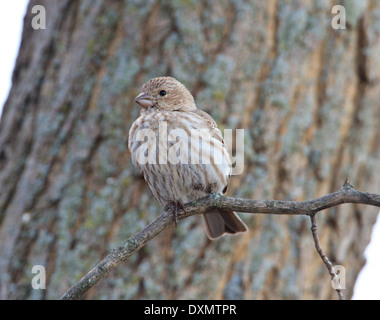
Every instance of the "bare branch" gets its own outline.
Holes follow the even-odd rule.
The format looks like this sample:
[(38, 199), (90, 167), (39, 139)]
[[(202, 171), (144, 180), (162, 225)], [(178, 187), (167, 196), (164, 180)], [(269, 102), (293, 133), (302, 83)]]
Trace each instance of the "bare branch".
[[(331, 270), (331, 264), (321, 248), (318, 237), (315, 220), (316, 213), (325, 209), (345, 203), (350, 203), (370, 205), (380, 207), (380, 195), (372, 193), (357, 191), (346, 181), (342, 188), (338, 191), (316, 199), (307, 201), (256, 200), (226, 197), (218, 194), (211, 194), (205, 197), (192, 202), (185, 205), (185, 213), (182, 209), (178, 214), (178, 219), (181, 220), (186, 218), (195, 214), (202, 214), (213, 208), (221, 208), (233, 210), (239, 212), (268, 214), (289, 215), (307, 215), (311, 217), (312, 223), (312, 231), (317, 250), (328, 269), (331, 276), (334, 277)], [(127, 259), (168, 226), (174, 223), (174, 218), (171, 212), (164, 212), (142, 230), (133, 236), (116, 248), (63, 295), (61, 299), (81, 299), (87, 292), (87, 291), (97, 283), (114, 268)]]

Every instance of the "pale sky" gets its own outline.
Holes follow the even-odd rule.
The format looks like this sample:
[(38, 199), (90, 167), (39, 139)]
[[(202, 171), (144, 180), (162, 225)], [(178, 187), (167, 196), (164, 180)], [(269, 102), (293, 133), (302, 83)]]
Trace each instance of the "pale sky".
[[(20, 42), (24, 15), (26, 11), (28, 0), (12, 0), (3, 4), (0, 22), (0, 38), (3, 45), (0, 54), (0, 116), (11, 85), (11, 77)], [(355, 287), (353, 299), (371, 299), (380, 300), (380, 291), (376, 289), (380, 284), (380, 214), (375, 226), (370, 245), (366, 248), (365, 255), (367, 259), (367, 263), (360, 274)], [(326, 271), (326, 277), (328, 277), (327, 269)]]
[(2, 14), (0, 20), (0, 36), (2, 47), (0, 54), (0, 117), (2, 112), (3, 106), (8, 95), (11, 84), (11, 77), (20, 43), (24, 14), (25, 14), (28, 1), (24, 0), (14, 0), (3, 3), (2, 10)]
[(367, 300), (380, 300), (380, 292), (378, 288), (380, 284), (380, 251), (379, 253), (380, 245), (380, 211), (376, 223), (373, 229), (370, 243), (367, 247), (364, 254), (367, 260), (366, 264), (360, 273), (355, 285), (353, 299), (356, 300), (366, 299)]

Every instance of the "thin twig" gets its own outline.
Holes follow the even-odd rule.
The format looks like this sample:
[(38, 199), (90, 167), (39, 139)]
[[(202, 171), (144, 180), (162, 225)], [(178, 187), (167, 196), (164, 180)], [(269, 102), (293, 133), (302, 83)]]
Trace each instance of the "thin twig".
[(317, 227), (316, 214), (312, 214), (314, 215), (310, 215), (311, 223), (311, 229), (315, 245), (315, 247), (319, 255), (326, 266), (331, 277), (331, 278), (335, 285), (336, 291), (340, 300), (344, 300), (344, 297), (341, 289), (339, 283), (339, 279), (336, 273), (334, 272), (332, 263), (325, 253), (321, 246), (318, 235)]
[[(206, 212), (213, 208), (228, 209), (241, 212), (286, 215), (309, 215), (312, 219), (312, 225), (316, 213), (325, 209), (345, 203), (352, 203), (370, 205), (380, 207), (380, 195), (372, 193), (357, 191), (346, 181), (343, 188), (338, 191), (316, 199), (307, 201), (256, 200), (226, 197), (218, 194), (211, 194), (205, 197), (192, 202), (185, 205), (185, 210), (178, 211), (178, 220), (184, 219), (195, 214), (201, 214)], [(91, 270), (71, 288), (63, 295), (61, 299), (80, 299), (97, 283), (114, 268), (127, 259), (168, 226), (174, 223), (174, 216), (169, 212), (164, 212), (142, 230), (115, 249)], [(313, 237), (316, 236), (316, 227), (313, 233)]]

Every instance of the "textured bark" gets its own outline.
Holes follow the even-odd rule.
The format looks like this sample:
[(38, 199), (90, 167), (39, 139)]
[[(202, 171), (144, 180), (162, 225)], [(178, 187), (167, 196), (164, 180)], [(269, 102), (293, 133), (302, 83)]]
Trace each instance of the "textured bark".
[[(113, 248), (137, 232), (161, 212), (141, 177), (132, 166), (127, 146), (128, 131), (139, 111), (133, 100), (142, 84), (153, 76), (172, 75), (185, 84), (195, 96), (198, 107), (210, 113), (222, 128), (245, 128), (245, 169), (243, 174), (232, 178), (229, 195), (257, 199), (307, 200), (338, 190), (347, 177), (357, 190), (379, 193), (380, 111), (378, 104), (380, 93), (380, 4), (376, 1), (345, 1), (347, 30), (331, 29), (331, 1), (202, 1), (167, 1), (43, 0), (31, 1), (25, 21), (22, 43), (13, 76), (13, 85), (0, 122), (0, 298), (57, 299), (107, 254)], [(335, 299), (326, 270), (314, 248), (308, 217), (240, 214), (251, 230), (242, 236), (228, 237), (212, 242), (206, 239), (199, 215), (183, 220), (176, 229), (166, 230), (90, 290), (86, 298), (159, 299), (207, 298), (264, 299)], [(359, 205), (343, 205), (318, 216), (320, 241), (332, 262), (346, 267), (346, 297), (350, 297), (358, 274), (365, 261), (363, 256), (378, 209)], [(45, 5), (47, 13), (47, 30), (31, 29), (31, 6), (35, 4)], [(47, 274), (46, 290), (33, 290), (30, 286), (32, 265), (45, 265)]]

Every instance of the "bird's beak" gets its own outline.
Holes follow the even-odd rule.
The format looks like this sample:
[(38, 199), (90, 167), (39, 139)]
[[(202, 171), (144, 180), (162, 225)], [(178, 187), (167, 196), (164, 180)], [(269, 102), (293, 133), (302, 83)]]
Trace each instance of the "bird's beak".
[(148, 95), (144, 93), (141, 93), (135, 98), (135, 102), (139, 104), (142, 107), (147, 108), (153, 105), (153, 103), (152, 98)]

